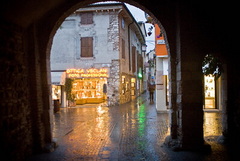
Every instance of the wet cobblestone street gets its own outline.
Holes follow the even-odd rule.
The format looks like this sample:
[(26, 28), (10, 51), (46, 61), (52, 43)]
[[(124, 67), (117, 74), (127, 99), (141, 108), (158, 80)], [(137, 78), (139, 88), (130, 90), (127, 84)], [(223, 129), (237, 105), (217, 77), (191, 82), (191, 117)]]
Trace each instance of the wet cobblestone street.
[(53, 136), (57, 141), (58, 146), (53, 152), (32, 156), (29, 160), (39, 161), (40, 160), (48, 161), (83, 160), (92, 160), (131, 161), (139, 161), (143, 160), (154, 161), (165, 161), (169, 160), (173, 161), (190, 160), (196, 161), (197, 160), (216, 160), (220, 161), (229, 159), (227, 151), (223, 145), (216, 143), (216, 139), (221, 133), (221, 117), (219, 112), (205, 112), (204, 119), (205, 117), (204, 132), (205, 140), (212, 146), (212, 153), (207, 155), (201, 154), (194, 152), (174, 152), (163, 145), (164, 140), (170, 133), (169, 129), (168, 114), (166, 113), (156, 113), (155, 104), (150, 105), (145, 94), (134, 101), (117, 107), (109, 107), (97, 105), (89, 105), (72, 108), (64, 108), (54, 115)]

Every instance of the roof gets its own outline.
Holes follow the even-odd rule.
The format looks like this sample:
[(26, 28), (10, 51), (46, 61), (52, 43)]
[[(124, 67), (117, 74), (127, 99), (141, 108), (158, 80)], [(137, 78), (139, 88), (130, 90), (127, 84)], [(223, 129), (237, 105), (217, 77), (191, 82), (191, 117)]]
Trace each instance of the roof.
[(101, 5), (105, 6), (109, 4), (110, 5), (118, 4), (122, 4), (122, 2), (112, 1), (107, 1), (103, 2), (98, 2), (87, 5), (90, 6)]

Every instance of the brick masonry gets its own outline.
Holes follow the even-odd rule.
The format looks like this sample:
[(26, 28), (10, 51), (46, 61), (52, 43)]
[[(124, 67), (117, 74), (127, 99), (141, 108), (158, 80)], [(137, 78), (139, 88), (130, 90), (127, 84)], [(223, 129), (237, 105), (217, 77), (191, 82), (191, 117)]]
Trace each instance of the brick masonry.
[(19, 28), (15, 26), (11, 25), (9, 26), (1, 26), (0, 31), (0, 41), (1, 39), (0, 48), (1, 53), (0, 56), (0, 85), (1, 83), (0, 90), (0, 128), (1, 130), (0, 135), (1, 153), (8, 154), (10, 158), (16, 158), (20, 159), (31, 152), (32, 137), (32, 128), (30, 112), (29, 100), (28, 99), (29, 97), (28, 82), (29, 84), (28, 73), (27, 56), (23, 48), (24, 48), (23, 31)]

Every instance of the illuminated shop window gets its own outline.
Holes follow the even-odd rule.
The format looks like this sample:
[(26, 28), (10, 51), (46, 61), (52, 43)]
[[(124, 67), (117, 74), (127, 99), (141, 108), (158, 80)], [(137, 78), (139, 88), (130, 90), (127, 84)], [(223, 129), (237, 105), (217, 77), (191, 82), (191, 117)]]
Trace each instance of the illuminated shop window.
[(204, 80), (205, 92), (205, 109), (213, 109), (217, 108), (215, 106), (215, 81), (214, 76), (210, 75), (206, 76), (204, 76)]
[(103, 88), (104, 84), (107, 82), (105, 78), (84, 78), (80, 79), (75, 79), (73, 83), (73, 87), (72, 91), (75, 96), (76, 99), (89, 98), (102, 98), (104, 97)]
[(131, 95), (134, 96), (135, 94), (135, 87), (136, 79), (135, 78), (131, 78)]

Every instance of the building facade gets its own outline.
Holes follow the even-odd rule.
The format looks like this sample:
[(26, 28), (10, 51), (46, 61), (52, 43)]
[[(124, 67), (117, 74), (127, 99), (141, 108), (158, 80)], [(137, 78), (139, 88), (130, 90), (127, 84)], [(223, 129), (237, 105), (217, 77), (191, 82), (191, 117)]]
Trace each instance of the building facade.
[[(156, 80), (156, 108), (158, 112), (166, 112), (169, 108), (169, 88), (168, 67), (168, 53), (165, 40), (160, 28), (157, 24), (154, 25), (155, 31), (155, 50), (156, 58), (155, 63), (156, 61), (155, 67), (156, 67), (155, 71), (156, 71), (154, 75)], [(203, 73), (204, 85), (204, 100), (203, 109), (207, 111), (210, 110), (222, 110), (222, 100), (221, 85), (222, 79), (220, 76), (217, 80), (215, 76), (211, 75), (204, 75)]]
[(145, 38), (144, 33), (127, 8), (123, 3), (111, 3), (105, 4), (99, 3), (101, 4), (92, 4), (84, 8), (80, 8), (68, 17), (65, 20), (55, 34), (51, 51), (51, 72), (53, 88), (53, 93), (54, 99), (59, 99), (63, 108), (64, 107), (68, 106), (66, 100), (68, 97), (65, 92), (66, 84), (65, 80), (72, 79), (72, 88), (71, 95), (75, 101), (76, 104), (95, 103), (99, 103), (107, 101), (107, 105), (111, 106), (125, 103), (133, 99), (141, 93), (143, 88), (142, 78), (137, 75), (142, 72), (143, 66), (143, 54), (142, 47), (145, 42)]
[(166, 112), (168, 108), (169, 99), (169, 95), (168, 76), (168, 54), (164, 37), (160, 29), (160, 27), (156, 24), (154, 25), (155, 29), (155, 44), (156, 64), (156, 108), (158, 112)]

